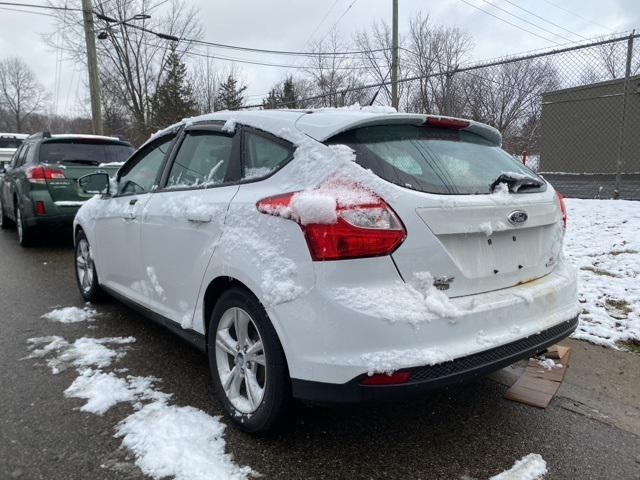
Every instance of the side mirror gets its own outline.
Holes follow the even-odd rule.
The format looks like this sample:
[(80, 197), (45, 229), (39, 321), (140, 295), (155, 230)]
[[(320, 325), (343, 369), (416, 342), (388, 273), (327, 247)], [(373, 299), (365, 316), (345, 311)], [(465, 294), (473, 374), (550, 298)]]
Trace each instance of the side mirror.
[(77, 181), (80, 188), (85, 194), (110, 194), (110, 176), (106, 173), (94, 173), (80, 177)]

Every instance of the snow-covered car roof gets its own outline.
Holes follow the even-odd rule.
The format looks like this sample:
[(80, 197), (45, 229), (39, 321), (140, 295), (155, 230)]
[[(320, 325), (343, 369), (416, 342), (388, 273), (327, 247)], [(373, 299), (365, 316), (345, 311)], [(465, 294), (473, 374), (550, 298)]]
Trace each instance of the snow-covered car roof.
[(422, 114), (399, 113), (389, 107), (348, 107), (344, 108), (310, 109), (306, 110), (260, 110), (238, 111), (221, 111), (186, 119), (154, 134), (150, 140), (170, 131), (182, 125), (189, 125), (200, 122), (211, 121), (222, 121), (249, 125), (277, 135), (284, 129), (292, 130), (296, 129), (316, 140), (322, 142), (342, 132), (358, 127), (378, 125), (401, 124), (423, 125), (428, 118), (455, 120), (462, 120), (469, 122), (469, 126), (463, 129), (479, 135), (496, 145), (501, 145), (501, 136), (497, 129), (484, 124), (470, 120)]
[(0, 138), (8, 138), (23, 139), (27, 138), (30, 134), (16, 133), (0, 133)]
[(49, 138), (58, 139), (77, 139), (98, 140), (113, 141), (127, 143), (129, 143), (116, 137), (98, 135), (82, 134), (54, 134)]

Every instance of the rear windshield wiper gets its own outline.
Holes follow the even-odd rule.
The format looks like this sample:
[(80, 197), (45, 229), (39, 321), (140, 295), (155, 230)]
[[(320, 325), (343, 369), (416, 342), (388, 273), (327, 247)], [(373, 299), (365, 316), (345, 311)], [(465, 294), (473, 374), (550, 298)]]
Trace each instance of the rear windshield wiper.
[(507, 173), (502, 173), (489, 186), (491, 192), (494, 192), (497, 186), (502, 183), (506, 184), (511, 192), (515, 193), (524, 188), (538, 188), (544, 186), (543, 182), (535, 178), (523, 174)]
[(78, 164), (95, 166), (99, 166), (101, 162), (95, 160), (83, 159), (66, 159), (59, 162), (64, 165), (69, 164)]

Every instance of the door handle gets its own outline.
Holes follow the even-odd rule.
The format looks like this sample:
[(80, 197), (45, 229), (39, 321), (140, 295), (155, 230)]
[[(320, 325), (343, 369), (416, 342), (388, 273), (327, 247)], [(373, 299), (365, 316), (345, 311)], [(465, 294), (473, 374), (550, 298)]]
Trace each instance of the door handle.
[(136, 198), (129, 200), (129, 205), (133, 206), (134, 205), (137, 203), (138, 199)]
[(212, 218), (212, 215), (207, 213), (191, 212), (187, 212), (186, 217), (189, 222), (198, 223), (207, 223), (211, 222)]

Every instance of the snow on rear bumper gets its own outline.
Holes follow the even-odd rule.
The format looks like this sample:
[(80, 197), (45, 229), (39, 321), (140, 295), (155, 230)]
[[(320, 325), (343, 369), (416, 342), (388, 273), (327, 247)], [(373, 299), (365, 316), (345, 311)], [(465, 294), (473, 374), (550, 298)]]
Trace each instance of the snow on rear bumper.
[[(408, 322), (398, 318), (390, 320), (379, 315), (379, 311), (356, 308), (335, 299), (335, 289), (326, 288), (326, 284), (334, 284), (332, 275), (319, 279), (316, 287), (311, 293), (291, 302), (272, 307), (270, 314), (279, 325), (279, 332), (283, 335), (291, 377), (295, 379), (336, 384), (344, 384), (364, 374), (439, 364), (485, 351), (535, 335), (576, 317), (578, 313), (575, 271), (562, 263), (555, 271), (541, 278), (518, 286), (491, 292), (452, 299), (452, 303), (463, 311), (457, 318), (442, 318), (434, 316), (416, 324), (412, 316)], [(397, 285), (397, 272), (395, 277), (386, 275), (390, 287)], [(380, 288), (379, 276), (375, 284), (372, 288)], [(366, 289), (367, 280), (363, 279), (362, 283)], [(386, 260), (382, 258), (377, 260), (381, 264)]]

